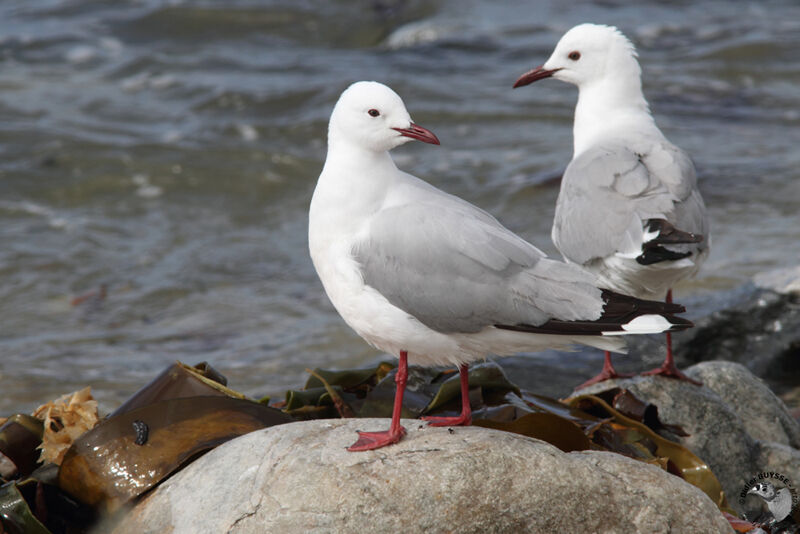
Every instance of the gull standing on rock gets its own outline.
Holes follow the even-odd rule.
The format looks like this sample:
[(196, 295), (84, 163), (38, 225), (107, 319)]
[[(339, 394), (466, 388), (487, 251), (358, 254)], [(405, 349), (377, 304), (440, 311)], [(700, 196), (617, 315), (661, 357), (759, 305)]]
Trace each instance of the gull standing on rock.
[(333, 305), (347, 323), (372, 346), (399, 357), (395, 399), (390, 430), (379, 432), (361, 432), (351, 451), (375, 449), (398, 441), (406, 431), (399, 423), (408, 364), (459, 366), (463, 412), (457, 417), (427, 418), (435, 426), (471, 424), (467, 364), (493, 353), (498, 355), (552, 348), (568, 348), (575, 342), (618, 352), (624, 350), (623, 334), (657, 333), (691, 327), (691, 322), (672, 315), (684, 311), (679, 305), (639, 300), (597, 288), (594, 276), (579, 267), (546, 258), (541, 251), (503, 227), (494, 217), (465, 201), (441, 191), (396, 167), (388, 151), (413, 139), (439, 145), (435, 134), (413, 123), (399, 95), (377, 82), (357, 82), (344, 91), (335, 106), (329, 124), (327, 157), (311, 201), (309, 217), (309, 250), (316, 270)]
[[(574, 121), (574, 155), (562, 178), (552, 231), (553, 241), (567, 262), (581, 265), (597, 275), (602, 286), (639, 298), (672, 300), (671, 288), (679, 280), (694, 275), (709, 252), (708, 220), (704, 203), (697, 186), (694, 165), (685, 153), (666, 139), (655, 123), (641, 89), (641, 71), (633, 44), (614, 27), (591, 24), (581, 24), (569, 30), (560, 40), (551, 56), (543, 65), (524, 74), (514, 84), (515, 88), (549, 77), (577, 85), (579, 92)], [(673, 361), (671, 337), (667, 332), (667, 355), (661, 367), (645, 373), (673, 377), (700, 385), (677, 369)], [(579, 387), (622, 375), (616, 373), (606, 351), (603, 371)]]

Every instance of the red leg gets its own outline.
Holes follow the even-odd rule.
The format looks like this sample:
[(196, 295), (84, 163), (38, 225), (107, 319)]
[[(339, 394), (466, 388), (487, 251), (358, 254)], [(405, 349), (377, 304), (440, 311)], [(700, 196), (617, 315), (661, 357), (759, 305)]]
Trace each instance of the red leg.
[[(701, 382), (694, 380), (690, 378), (682, 372), (675, 366), (672, 351), (671, 332), (666, 332), (666, 357), (661, 366), (655, 369), (641, 373), (644, 376), (659, 375), (689, 382), (698, 386), (702, 386)], [(667, 294), (666, 303), (672, 303), (672, 292), (670, 288)]]
[(472, 421), (471, 416), (471, 409), (469, 399), (468, 372), (468, 365), (464, 364), (459, 367), (461, 391), (462, 411), (460, 416), (448, 417), (427, 416), (420, 418), (429, 422), (429, 426), (466, 426), (470, 425)]
[(388, 431), (368, 432), (358, 432), (359, 436), (358, 440), (346, 450), (353, 452), (370, 450), (380, 448), (398, 442), (406, 433), (406, 429), (400, 425), (400, 419), (402, 408), (402, 403), (408, 375), (407, 360), (407, 351), (401, 351), (400, 354), (397, 372), (395, 376), (396, 388), (393, 411), (390, 427)]
[(596, 383), (615, 378), (627, 378), (635, 375), (632, 374), (624, 373), (618, 373), (614, 368), (611, 362), (610, 352), (605, 350), (603, 368), (601, 372), (575, 388), (575, 390), (579, 390)]

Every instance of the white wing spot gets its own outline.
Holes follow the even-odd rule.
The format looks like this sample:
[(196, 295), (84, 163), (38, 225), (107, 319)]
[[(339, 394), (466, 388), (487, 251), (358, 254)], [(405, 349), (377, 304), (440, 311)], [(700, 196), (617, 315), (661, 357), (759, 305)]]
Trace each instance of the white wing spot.
[(663, 316), (652, 314), (638, 316), (628, 323), (621, 325), (623, 331), (603, 332), (603, 335), (626, 335), (632, 333), (640, 334), (661, 333), (670, 330), (672, 324)]

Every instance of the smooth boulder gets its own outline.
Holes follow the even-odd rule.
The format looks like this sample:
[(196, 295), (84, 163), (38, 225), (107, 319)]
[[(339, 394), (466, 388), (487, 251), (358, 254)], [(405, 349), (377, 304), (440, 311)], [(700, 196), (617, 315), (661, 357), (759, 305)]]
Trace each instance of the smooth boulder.
[(374, 451), (351, 453), (344, 448), (354, 441), (356, 429), (377, 430), (389, 424), (385, 418), (304, 421), (257, 431), (228, 442), (199, 459), (157, 488), (120, 521), (113, 533), (284, 533), (374, 532), (545, 533), (559, 532), (702, 533), (733, 532), (713, 502), (697, 488), (657, 467), (613, 453), (590, 451), (565, 453), (544, 442), (509, 433), (477, 427), (433, 428), (417, 420), (403, 420), (409, 434), (398, 444)]

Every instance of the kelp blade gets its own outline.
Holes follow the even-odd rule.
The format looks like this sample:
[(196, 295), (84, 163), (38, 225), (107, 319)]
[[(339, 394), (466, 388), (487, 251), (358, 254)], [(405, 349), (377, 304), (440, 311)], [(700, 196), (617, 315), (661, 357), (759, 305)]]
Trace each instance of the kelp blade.
[(655, 456), (669, 459), (677, 468), (684, 479), (707, 494), (718, 507), (723, 510), (730, 510), (720, 483), (707, 464), (683, 446), (677, 443), (662, 437), (644, 424), (625, 416), (613, 408), (601, 398), (593, 395), (581, 395), (566, 400), (570, 406), (595, 413), (599, 410), (617, 423), (636, 430), (646, 437), (656, 445)]
[(42, 421), (26, 414), (16, 414), (8, 418), (0, 427), (0, 452), (13, 462), (19, 475), (25, 476), (34, 470), (38, 462), (39, 452), (37, 448), (41, 443), (43, 431)]
[(592, 449), (592, 443), (583, 432), (579, 426), (557, 415), (548, 413), (528, 413), (512, 421), (494, 421), (487, 419), (477, 419), (472, 423), (476, 426), (496, 429), (520, 434), (545, 441), (557, 447), (564, 452)]
[(117, 416), (131, 410), (152, 404), (159, 401), (176, 398), (207, 396), (226, 396), (243, 399), (244, 395), (225, 386), (227, 380), (211, 366), (204, 362), (193, 367), (176, 361), (150, 382), (141, 388), (116, 410), (109, 417)]
[(232, 398), (211, 396), (170, 399), (139, 408), (108, 419), (79, 438), (68, 451), (60, 468), (58, 481), (61, 488), (83, 503), (111, 511), (152, 487), (195, 457), (226, 441), (255, 430), (292, 421), (291, 417), (277, 410), (251, 401)]
[(12, 481), (0, 486), (0, 532), (6, 532), (10, 534), (50, 534), (50, 532), (34, 515), (18, 488), (17, 483)]

